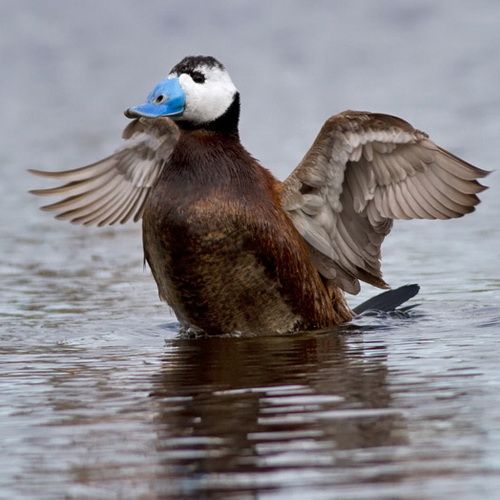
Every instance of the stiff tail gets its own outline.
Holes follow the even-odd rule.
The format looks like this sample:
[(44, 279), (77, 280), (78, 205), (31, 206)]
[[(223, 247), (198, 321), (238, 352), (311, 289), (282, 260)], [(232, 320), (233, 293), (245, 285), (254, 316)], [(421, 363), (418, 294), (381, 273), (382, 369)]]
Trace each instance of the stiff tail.
[[(353, 309), (354, 312), (358, 315), (368, 310), (375, 311), (380, 311), (387, 312), (395, 310), (399, 306), (418, 294), (420, 287), (416, 284), (410, 284), (391, 290), (382, 293), (364, 302)], [(407, 309), (413, 306), (409, 306)]]

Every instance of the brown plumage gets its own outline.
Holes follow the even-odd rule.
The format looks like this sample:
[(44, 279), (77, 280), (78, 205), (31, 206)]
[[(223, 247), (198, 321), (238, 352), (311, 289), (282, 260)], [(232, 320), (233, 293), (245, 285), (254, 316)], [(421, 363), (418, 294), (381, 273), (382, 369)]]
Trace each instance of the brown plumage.
[(182, 323), (197, 326), (208, 333), (237, 331), (245, 333), (286, 332), (301, 328), (319, 328), (350, 319), (347, 308), (342, 317), (334, 312), (327, 290), (309, 258), (309, 250), (280, 206), (279, 182), (247, 153), (236, 137), (225, 137), (213, 132), (189, 131), (181, 134), (180, 140), (149, 199), (143, 217), (143, 238), (146, 258), (152, 269), (162, 298), (171, 305)]
[[(237, 332), (245, 334), (280, 333), (333, 326), (349, 320), (354, 316), (345, 301), (343, 291), (359, 292), (359, 279), (385, 289), (380, 268), (380, 248), (395, 219), (458, 217), (471, 212), (479, 201), (477, 194), (485, 188), (475, 180), (488, 174), (436, 146), (427, 136), (399, 118), (380, 114), (348, 111), (329, 118), (296, 170), (281, 184), (242, 147), (237, 132), (239, 96), (236, 92), (224, 114), (207, 123), (178, 121), (179, 127), (169, 118), (137, 118), (124, 131), (125, 144), (115, 154), (95, 164), (71, 171), (49, 173), (33, 172), (66, 181), (62, 187), (33, 191), (39, 195), (63, 195), (63, 200), (41, 208), (56, 212), (56, 217), (77, 223), (102, 225), (142, 218), (145, 256), (153, 272), (161, 298), (171, 306), (184, 328), (211, 334)], [(212, 68), (202, 62), (200, 71)]]

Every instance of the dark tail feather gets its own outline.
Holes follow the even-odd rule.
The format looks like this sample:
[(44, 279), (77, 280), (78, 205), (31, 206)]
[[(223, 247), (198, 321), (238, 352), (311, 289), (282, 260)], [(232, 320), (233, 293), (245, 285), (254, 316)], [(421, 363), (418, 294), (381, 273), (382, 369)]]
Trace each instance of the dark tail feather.
[[(353, 309), (354, 312), (358, 315), (368, 310), (389, 312), (394, 310), (399, 306), (418, 294), (420, 287), (416, 284), (411, 284), (400, 287), (396, 289), (390, 290), (380, 294), (364, 302)], [(406, 310), (413, 307), (414, 306), (407, 306)]]

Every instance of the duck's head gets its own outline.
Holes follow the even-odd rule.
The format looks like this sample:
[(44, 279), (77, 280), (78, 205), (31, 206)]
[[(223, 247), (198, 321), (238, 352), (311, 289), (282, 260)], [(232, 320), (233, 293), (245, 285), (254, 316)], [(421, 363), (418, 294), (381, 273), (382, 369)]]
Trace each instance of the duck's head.
[(177, 122), (180, 127), (188, 129), (203, 128), (233, 133), (237, 132), (239, 113), (239, 93), (223, 65), (213, 57), (207, 56), (190, 56), (185, 58), (172, 68), (166, 79), (159, 82), (149, 94), (145, 103), (131, 107), (124, 112), (128, 118), (146, 117), (153, 118), (168, 116)]

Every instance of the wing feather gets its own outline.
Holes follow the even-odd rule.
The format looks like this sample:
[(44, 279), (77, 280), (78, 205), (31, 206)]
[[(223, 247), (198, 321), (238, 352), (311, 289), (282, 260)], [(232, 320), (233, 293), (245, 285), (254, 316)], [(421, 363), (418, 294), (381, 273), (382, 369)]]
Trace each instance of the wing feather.
[(126, 222), (132, 218), (135, 222), (141, 218), (148, 193), (155, 184), (178, 139), (179, 132), (177, 126), (168, 118), (147, 119), (141, 118), (133, 121), (126, 127), (122, 135), (125, 140), (124, 144), (112, 155), (86, 166), (66, 171), (53, 172), (30, 170), (35, 175), (62, 181), (63, 184), (52, 188), (36, 189), (29, 192), (41, 196), (59, 196), (63, 198), (58, 201), (42, 206), (42, 210), (55, 212), (57, 219), (68, 220), (76, 224), (96, 225), (100, 226)]
[(311, 247), (311, 255), (322, 275), (350, 293), (359, 292), (359, 279), (381, 287), (386, 287), (380, 268), (381, 244), (391, 229), (393, 219), (444, 219), (460, 217), (472, 211), (479, 202), (477, 195), (486, 188), (477, 181), (489, 173), (464, 161), (433, 143), (425, 133), (413, 128), (410, 124), (394, 116), (363, 112), (346, 111), (327, 120), (315, 141), (299, 165), (285, 181), (282, 190), (282, 205), (301, 234)]

